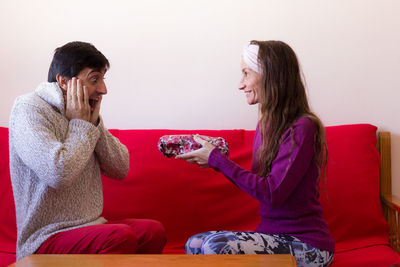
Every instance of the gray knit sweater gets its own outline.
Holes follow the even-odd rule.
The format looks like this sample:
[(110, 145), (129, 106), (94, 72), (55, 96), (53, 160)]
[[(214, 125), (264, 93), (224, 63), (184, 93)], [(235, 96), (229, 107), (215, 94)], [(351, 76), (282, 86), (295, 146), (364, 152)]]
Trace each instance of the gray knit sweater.
[(77, 119), (68, 120), (65, 115), (65, 104), (61, 89), (56, 83), (42, 83), (34, 92), (17, 98), (11, 112), (9, 129), (10, 171), (15, 202), (17, 227), (17, 260), (35, 252), (45, 240), (55, 233), (89, 225), (105, 223), (105, 219), (100, 217), (103, 207), (103, 198), (101, 178), (101, 172), (107, 176), (116, 179), (122, 179), (127, 175), (129, 168), (129, 156), (127, 148), (104, 127), (101, 119), (97, 127), (91, 123), (83, 120)]

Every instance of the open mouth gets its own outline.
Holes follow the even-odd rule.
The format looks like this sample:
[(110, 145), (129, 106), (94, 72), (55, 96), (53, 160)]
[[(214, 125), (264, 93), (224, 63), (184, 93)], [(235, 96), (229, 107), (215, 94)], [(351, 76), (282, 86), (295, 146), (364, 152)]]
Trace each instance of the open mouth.
[(94, 99), (89, 99), (89, 104), (91, 108), (91, 111), (93, 111), (95, 107), (98, 100)]

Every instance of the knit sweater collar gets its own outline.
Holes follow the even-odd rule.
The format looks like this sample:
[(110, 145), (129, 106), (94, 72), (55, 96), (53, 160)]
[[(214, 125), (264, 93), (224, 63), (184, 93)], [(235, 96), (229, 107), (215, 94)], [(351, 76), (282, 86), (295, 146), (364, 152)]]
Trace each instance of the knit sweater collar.
[(50, 83), (48, 82), (44, 82), (39, 85), (35, 91), (36, 94), (46, 102), (58, 110), (61, 114), (65, 115), (65, 102), (62, 91), (57, 82)]

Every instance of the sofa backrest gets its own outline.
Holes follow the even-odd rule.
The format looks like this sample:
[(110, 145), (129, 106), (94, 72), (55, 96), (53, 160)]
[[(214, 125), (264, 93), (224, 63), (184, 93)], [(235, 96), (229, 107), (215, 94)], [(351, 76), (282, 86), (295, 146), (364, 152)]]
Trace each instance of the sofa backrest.
[(351, 250), (355, 248), (366, 247), (379, 244), (388, 244), (388, 225), (384, 218), (380, 202), (380, 182), (379, 178), (380, 162), (380, 156), (376, 147), (377, 142), (376, 127), (368, 124), (359, 124), (357, 125), (347, 125), (326, 127), (328, 151), (329, 151), (327, 171), (327, 180), (325, 185), (321, 184), (321, 202), (323, 206), (324, 216), (328, 223), (331, 232), (336, 242), (336, 252)]
[(227, 140), (230, 151), (230, 157), (245, 168), (250, 168), (254, 131), (234, 130), (211, 131), (169, 130), (115, 130), (111, 132), (116, 136), (128, 147), (130, 154), (130, 171), (124, 181), (119, 182), (103, 177), (104, 199), (104, 216), (109, 219), (117, 219), (126, 217), (145, 218), (151, 218), (161, 221), (166, 228), (168, 241), (163, 253), (183, 253), (183, 247), (188, 237), (199, 232), (228, 229), (241, 230), (254, 229), (259, 220), (258, 211), (258, 202), (240, 190), (221, 174), (211, 169), (202, 169), (196, 165), (172, 158), (166, 158), (158, 151), (157, 142), (161, 136), (175, 134), (190, 134), (197, 133), (208, 136), (221, 137)]
[(8, 128), (0, 127), (0, 252), (11, 253), (15, 253), (16, 247), (16, 229), (15, 208), (11, 183), (9, 171), (9, 156), (8, 133)]
[[(181, 160), (163, 157), (157, 149), (157, 141), (163, 135), (197, 133), (212, 136), (219, 136), (225, 138), (230, 148), (230, 158), (243, 167), (249, 169), (251, 164), (252, 146), (254, 131), (236, 130), (209, 131), (201, 130), (110, 130), (128, 147), (130, 154), (130, 172), (124, 181), (115, 181), (103, 176), (104, 202), (103, 215), (110, 220), (129, 217), (138, 218), (152, 218), (160, 221), (166, 226), (168, 242), (164, 253), (183, 253), (183, 246), (187, 238), (196, 233), (211, 230), (253, 230), (259, 221), (257, 202), (237, 188), (222, 175), (211, 169), (202, 169)], [(321, 200), (324, 210), (324, 215), (336, 242), (336, 251), (344, 251), (364, 246), (371, 246), (377, 244), (388, 244), (388, 227), (381, 210), (379, 195), (379, 155), (376, 149), (376, 126), (363, 124), (326, 127), (329, 152), (329, 161), (327, 169), (327, 183), (321, 186)], [(14, 203), (9, 175), (8, 152), (8, 129), (0, 126), (0, 252), (15, 252), (16, 233)]]

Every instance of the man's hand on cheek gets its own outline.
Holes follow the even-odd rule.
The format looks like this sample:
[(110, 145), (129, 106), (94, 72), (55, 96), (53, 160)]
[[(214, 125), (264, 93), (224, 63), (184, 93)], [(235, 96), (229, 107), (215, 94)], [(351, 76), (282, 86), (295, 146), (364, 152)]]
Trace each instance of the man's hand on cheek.
[(90, 121), (90, 114), (89, 97), (87, 87), (83, 86), (80, 80), (74, 77), (68, 81), (67, 93), (66, 110), (66, 116), (68, 120), (75, 119), (81, 119), (86, 121)]

